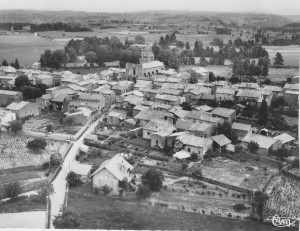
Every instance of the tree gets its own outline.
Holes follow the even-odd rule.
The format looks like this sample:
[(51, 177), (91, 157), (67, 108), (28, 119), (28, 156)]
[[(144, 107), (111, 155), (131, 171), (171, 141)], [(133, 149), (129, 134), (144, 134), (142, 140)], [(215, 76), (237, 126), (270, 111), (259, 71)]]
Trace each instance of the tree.
[(190, 50), (190, 47), (189, 42), (186, 42), (185, 47), (186, 50)]
[(235, 148), (235, 153), (238, 153), (239, 154), (243, 152), (243, 146), (239, 145), (236, 145)]
[(73, 211), (68, 209), (63, 209), (60, 213), (59, 215), (55, 216), (55, 218), (53, 221), (53, 225), (55, 228), (56, 229), (78, 229), (80, 226), (80, 215)]
[(145, 38), (141, 35), (136, 35), (135, 38), (135, 43), (138, 44), (145, 44)]
[(217, 128), (217, 132), (218, 134), (222, 134), (224, 135), (233, 142), (233, 143), (237, 141), (237, 138), (235, 134), (232, 130), (231, 124), (229, 122), (225, 122), (222, 124), (218, 124)]
[(69, 58), (70, 62), (75, 62), (77, 59), (77, 55), (76, 51), (72, 46), (70, 49), (69, 47), (68, 54), (69, 54)]
[(38, 194), (43, 201), (46, 201), (47, 197), (51, 195), (54, 191), (53, 185), (52, 184), (48, 184), (47, 187), (43, 188), (38, 191)]
[(195, 162), (197, 161), (199, 157), (197, 153), (193, 152), (191, 155), (191, 159), (194, 163)]
[(290, 156), (292, 156), (292, 154), (287, 148), (283, 147), (280, 148), (273, 152), (274, 156), (277, 156), (275, 157), (282, 161), (284, 161), (284, 158), (286, 158)]
[(202, 76), (200, 75), (196, 72), (193, 70), (191, 70), (190, 73), (190, 83), (195, 84), (193, 83), (198, 83), (198, 78)]
[(52, 154), (50, 158), (50, 164), (53, 166), (59, 165), (61, 164), (63, 160), (61, 154), (59, 153), (55, 154)]
[(72, 187), (79, 185), (81, 182), (80, 178), (77, 174), (72, 171), (68, 173), (66, 180), (71, 188)]
[(2, 66), (9, 66), (8, 62), (6, 61), (8, 60), (3, 60), (2, 62)]
[(10, 124), (10, 127), (11, 131), (15, 133), (16, 134), (17, 132), (22, 130), (23, 128), (22, 122), (19, 120), (15, 120), (14, 122), (13, 120)]
[(256, 153), (256, 152), (258, 149), (259, 145), (255, 142), (251, 141), (248, 145), (248, 149), (249, 149), (251, 153)]
[(31, 84), (30, 80), (29, 79), (26, 75), (21, 75), (15, 79), (15, 84), (16, 88), (20, 90), (22, 87), (26, 86), (30, 86)]
[(213, 72), (209, 72), (209, 82), (213, 82), (217, 79), (216, 78)]
[(272, 83), (273, 82), (269, 79), (265, 79), (264, 84), (267, 85), (271, 85)]
[(21, 89), (21, 90), (23, 94), (23, 97), (27, 99), (35, 99), (41, 97), (43, 94), (41, 90), (37, 88), (29, 86), (26, 86)]
[(284, 97), (279, 97), (277, 98), (273, 100), (272, 99), (271, 105), (272, 107), (277, 108), (281, 107), (285, 105), (285, 102)]
[(44, 150), (46, 148), (47, 144), (46, 140), (41, 138), (38, 138), (34, 139), (30, 141), (28, 141), (26, 148), (27, 146), (27, 148), (36, 152), (38, 152), (38, 151), (43, 149)]
[(274, 66), (278, 66), (277, 67), (284, 65), (284, 61), (283, 57), (281, 53), (277, 52), (275, 57), (274, 60)]
[(232, 75), (232, 76), (229, 80), (229, 82), (233, 84), (240, 83), (240, 77), (239, 79), (236, 75)]
[(87, 54), (86, 52), (85, 58), (87, 62), (91, 64), (97, 61), (97, 54), (95, 52), (91, 51), (90, 50)]
[(187, 102), (183, 102), (180, 106), (181, 106), (183, 110), (189, 111), (193, 111), (192, 110), (191, 104)]
[(263, 99), (261, 105), (261, 106), (258, 112), (258, 123), (264, 125), (266, 125), (268, 122), (268, 107), (267, 103), (265, 99)]
[(41, 84), (37, 84), (34, 86), (42, 92), (42, 94), (46, 94), (46, 89), (50, 88), (45, 84), (39, 83)]
[(20, 183), (17, 181), (10, 183), (4, 187), (4, 196), (9, 198), (11, 199), (15, 199), (22, 193), (22, 189)]
[(263, 217), (263, 208), (265, 203), (269, 198), (267, 194), (263, 192), (259, 191), (256, 191), (253, 196), (251, 200), (251, 205), (254, 207), (252, 208), (256, 207), (256, 211), (259, 215), (262, 221)]
[(52, 132), (53, 128), (51, 124), (47, 124), (46, 127), (46, 131), (48, 132)]
[(173, 146), (173, 150), (175, 153), (181, 150), (182, 148), (183, 150), (183, 146), (184, 146), (182, 142), (180, 140), (176, 140)]
[(145, 200), (145, 199), (150, 197), (151, 195), (151, 191), (149, 190), (149, 186), (147, 185), (139, 184), (137, 190), (136, 195), (137, 199), (139, 202)]
[(164, 176), (163, 176), (162, 172), (154, 168), (150, 168), (147, 172), (143, 174), (141, 180), (142, 178), (142, 183), (149, 186), (149, 190), (152, 191), (160, 191), (163, 185)]
[(21, 68), (20, 67), (20, 63), (19, 65), (18, 59), (15, 59), (14, 67), (17, 69)]

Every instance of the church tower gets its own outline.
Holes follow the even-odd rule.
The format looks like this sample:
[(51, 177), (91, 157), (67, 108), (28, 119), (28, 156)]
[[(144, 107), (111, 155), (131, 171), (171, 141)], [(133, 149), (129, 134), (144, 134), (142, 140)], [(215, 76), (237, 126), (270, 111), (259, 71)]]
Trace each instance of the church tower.
[(149, 43), (147, 40), (147, 44), (146, 49), (141, 52), (140, 64), (141, 63), (151, 62), (154, 61), (154, 55), (151, 49), (151, 47), (149, 47)]

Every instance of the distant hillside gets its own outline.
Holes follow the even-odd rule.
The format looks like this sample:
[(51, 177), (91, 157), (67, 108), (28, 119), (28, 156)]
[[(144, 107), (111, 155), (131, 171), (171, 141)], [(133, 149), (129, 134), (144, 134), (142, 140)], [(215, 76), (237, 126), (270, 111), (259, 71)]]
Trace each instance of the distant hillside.
[(181, 11), (156, 11), (116, 13), (87, 12), (65, 11), (56, 11), (16, 10), (2, 10), (0, 13), (0, 23), (10, 22), (9, 23), (19, 22), (38, 23), (59, 22), (57, 21), (66, 22), (77, 22), (86, 23), (90, 21), (128, 20), (132, 20), (135, 22), (162, 23), (185, 24), (198, 24), (202, 25), (227, 26), (263, 27), (279, 27), (294, 22), (289, 18), (278, 15), (247, 13), (231, 13), (209, 12)]
[(300, 15), (293, 15), (291, 16), (285, 16), (285, 18), (289, 19), (295, 22), (300, 22)]

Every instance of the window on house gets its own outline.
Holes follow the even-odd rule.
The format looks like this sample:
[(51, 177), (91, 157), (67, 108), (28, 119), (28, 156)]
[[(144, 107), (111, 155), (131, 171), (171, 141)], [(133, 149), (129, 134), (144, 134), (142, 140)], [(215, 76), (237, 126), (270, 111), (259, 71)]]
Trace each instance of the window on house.
[(147, 132), (147, 135), (150, 135), (150, 132)]
[(189, 151), (187, 152), (191, 152), (191, 149), (190, 148), (186, 149)]

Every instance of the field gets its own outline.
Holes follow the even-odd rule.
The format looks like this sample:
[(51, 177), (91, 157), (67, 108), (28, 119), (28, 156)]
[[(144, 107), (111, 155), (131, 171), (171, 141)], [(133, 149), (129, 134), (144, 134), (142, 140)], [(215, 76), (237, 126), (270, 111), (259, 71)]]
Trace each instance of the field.
[[(231, 77), (232, 73), (232, 67), (230, 66), (212, 65), (208, 65), (204, 67), (204, 68), (210, 72), (213, 72), (215, 76), (223, 76), (227, 79), (229, 79)], [(196, 66), (185, 65), (180, 67), (180, 71), (184, 71), (195, 67)]]
[(61, 148), (65, 148), (65, 143), (47, 140), (47, 145), (46, 149), (39, 152), (38, 153), (32, 152), (25, 147), (28, 141), (33, 139), (28, 137), (22, 136), (13, 136), (2, 132), (0, 142), (0, 169), (7, 169), (11, 168), (29, 166), (36, 165), (40, 165), (50, 160), (51, 155), (60, 152)]
[(105, 197), (89, 198), (69, 193), (68, 204), (68, 208), (69, 208), (80, 213), (80, 217), (81, 229), (124, 229), (137, 230), (146, 229), (151, 230), (155, 229), (164, 230), (189, 230), (224, 231), (236, 231), (241, 230), (246, 231), (255, 230), (259, 231), (266, 230), (274, 231), (279, 229), (269, 224), (265, 224), (251, 221), (230, 219), (211, 215), (205, 215), (167, 209), (162, 207), (145, 205), (134, 202), (128, 202), (108, 199)]
[(6, 59), (9, 63), (13, 61), (17, 58), (21, 66), (31, 67), (34, 62), (39, 60), (42, 53), (47, 49), (53, 50), (58, 49), (62, 49), (63, 47), (55, 42), (35, 37), (34, 34), (29, 33), (25, 33), (21, 34), (16, 32), (16, 33), (8, 35), (0, 35), (0, 51), (1, 63), (2, 59)]
[(269, 76), (266, 78), (270, 78), (271, 81), (277, 82), (286, 81), (286, 80), (288, 77), (297, 76), (299, 75), (299, 69), (297, 68), (269, 68)]
[[(238, 162), (223, 158), (224, 157), (218, 157), (208, 161), (204, 162), (202, 168), (203, 166), (203, 176), (217, 181), (229, 184), (251, 190), (255, 191), (262, 187), (266, 182), (269, 175), (277, 172), (277, 168), (272, 168), (272, 166), (264, 164), (262, 161), (255, 161), (249, 158), (247, 162), (241, 163), (243, 162)], [(263, 167), (267, 167), (267, 171), (268, 175), (265, 175), (264, 172)]]
[(271, 65), (273, 65), (275, 54), (276, 56), (276, 52), (280, 52), (282, 54), (284, 61), (284, 65), (287, 66), (295, 67), (299, 67), (300, 49), (300, 47), (295, 45), (291, 46), (264, 46), (264, 48), (268, 51), (270, 60), (271, 61)]

